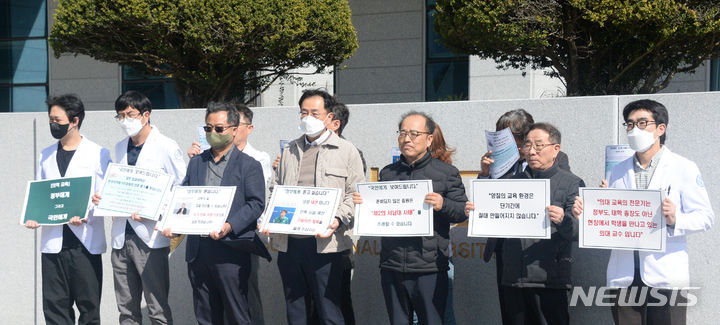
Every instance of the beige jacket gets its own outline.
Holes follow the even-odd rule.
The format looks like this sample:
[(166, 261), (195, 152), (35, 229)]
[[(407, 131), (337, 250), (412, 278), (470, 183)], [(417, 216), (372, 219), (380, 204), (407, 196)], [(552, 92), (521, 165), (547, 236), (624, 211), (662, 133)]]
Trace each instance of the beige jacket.
[[(332, 132), (327, 140), (320, 145), (315, 172), (316, 186), (321, 187), (339, 188), (342, 192), (343, 198), (338, 207), (336, 215), (341, 221), (340, 227), (336, 230), (330, 238), (317, 238), (317, 253), (326, 253), (341, 252), (352, 248), (351, 236), (354, 217), (354, 206), (352, 198), (356, 183), (365, 181), (361, 159), (358, 151), (352, 143), (339, 137)], [(291, 142), (284, 149), (271, 189), (276, 185), (297, 186), (298, 182), (300, 163), (303, 152), (301, 148), (305, 142), (305, 135)], [(280, 251), (286, 252), (288, 236), (284, 234), (272, 234), (274, 246)]]

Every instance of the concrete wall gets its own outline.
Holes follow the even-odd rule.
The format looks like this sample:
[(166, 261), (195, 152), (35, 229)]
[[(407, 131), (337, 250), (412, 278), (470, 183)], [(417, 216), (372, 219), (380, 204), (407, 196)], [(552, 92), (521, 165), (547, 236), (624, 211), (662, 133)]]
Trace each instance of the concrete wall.
[[(532, 113), (537, 121), (551, 121), (563, 132), (562, 150), (569, 154), (571, 169), (589, 185), (597, 185), (604, 172), (604, 145), (625, 142), (624, 133), (619, 127), (622, 106), (633, 99), (650, 97), (664, 102), (670, 111), (667, 146), (695, 161), (702, 171), (713, 204), (720, 198), (720, 173), (713, 166), (718, 150), (705, 150), (708, 144), (719, 143), (713, 124), (720, 116), (720, 92), (644, 96), (561, 98), (552, 99), (351, 105), (352, 117), (344, 135), (363, 150), (369, 167), (382, 167), (390, 162), (390, 147), (396, 145), (396, 123), (401, 115), (411, 109), (430, 112), (443, 128), (447, 142), (458, 150), (453, 159), (460, 170), (477, 170), (485, 147), (484, 129), (492, 129), (498, 116), (508, 110), (521, 107)], [(48, 131), (46, 114), (41, 113), (0, 114), (2, 125), (13, 126), (0, 130), (3, 169), (0, 174), (4, 191), (0, 191), (0, 201), (9, 203), (0, 213), (5, 226), (0, 242), (4, 257), (0, 264), (0, 273), (4, 277), (0, 300), (7, 303), (0, 316), (4, 323), (27, 324), (43, 324), (38, 244), (39, 236), (17, 224), (27, 180), (32, 179), (38, 151), (53, 143)], [(482, 250), (486, 239), (465, 237), (466, 227), (451, 230), (456, 261), (454, 300), (458, 324), (499, 324), (494, 262), (482, 263)], [(715, 303), (720, 297), (720, 279), (715, 275), (718, 265), (716, 248), (720, 243), (720, 235), (715, 229), (707, 233), (690, 236), (691, 284), (700, 287), (698, 306), (688, 308), (688, 324), (714, 324), (720, 315)], [(353, 298), (358, 324), (388, 324), (379, 282), (378, 257), (381, 243), (375, 238), (360, 238), (357, 244), (356, 265), (353, 282)], [(279, 108), (255, 108), (255, 132), (250, 139), (254, 146), (275, 155), (279, 150), (279, 140), (297, 138), (297, 107), (291, 106)], [(176, 324), (190, 324), (194, 321), (183, 246), (170, 257), (171, 303)], [(203, 110), (157, 110), (152, 113), (152, 121), (159, 129), (186, 148), (195, 138), (195, 126), (203, 123)], [(581, 287), (605, 284), (605, 269), (609, 253), (603, 250), (579, 249), (574, 248), (573, 282)], [(260, 271), (267, 325), (285, 324), (285, 312), (281, 285), (275, 263), (261, 262)], [(88, 112), (81, 133), (109, 149), (123, 136), (112, 120), (113, 111)], [(104, 255), (104, 285), (102, 305), (103, 323), (113, 324), (118, 322), (108, 253)], [(611, 324), (610, 310), (606, 307), (572, 307), (570, 316), (575, 324)], [(109, 234), (110, 224), (108, 219), (105, 226)]]

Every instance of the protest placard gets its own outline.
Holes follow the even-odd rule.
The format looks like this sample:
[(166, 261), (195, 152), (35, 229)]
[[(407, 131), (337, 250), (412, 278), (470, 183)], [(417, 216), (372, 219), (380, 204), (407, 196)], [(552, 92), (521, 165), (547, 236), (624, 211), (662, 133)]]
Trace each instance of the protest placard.
[(102, 198), (94, 212), (94, 216), (118, 216), (127, 217), (136, 212), (141, 217), (152, 220), (157, 220), (164, 207), (164, 199), (170, 191), (172, 186), (173, 176), (162, 172), (122, 164), (110, 163), (107, 169), (100, 194)]
[(81, 177), (64, 178), (36, 181), (29, 181), (27, 188), (23, 206), (23, 210), (20, 219), (20, 224), (25, 224), (26, 221), (33, 220), (37, 222), (41, 225), (58, 225), (68, 223), (72, 217), (79, 216), (82, 220), (87, 216), (91, 193), (93, 179), (91, 176)]
[(579, 247), (588, 248), (637, 250), (661, 252), (665, 252), (666, 236), (666, 225), (662, 212), (663, 191), (657, 190), (580, 188), (580, 196), (583, 201), (583, 213), (580, 219), (579, 232)]
[(547, 239), (551, 236), (550, 222), (545, 208), (550, 204), (550, 179), (481, 179), (472, 181), (472, 195), (475, 208), (471, 215), (468, 230), (468, 237), (526, 238)]
[(313, 235), (326, 233), (328, 226), (335, 216), (341, 197), (341, 189), (333, 188), (286, 186), (275, 186), (269, 204), (262, 217), (262, 228), (274, 233), (278, 233), (302, 235)]
[(236, 186), (177, 186), (172, 191), (171, 198), (162, 219), (162, 225), (159, 229), (169, 229), (176, 234), (207, 235), (213, 232), (219, 232), (222, 228), (229, 215), (235, 195)]
[(356, 184), (357, 190), (363, 198), (363, 203), (355, 205), (355, 226), (354, 231), (356, 235), (367, 236), (432, 236), (434, 231), (433, 224), (433, 208), (428, 204), (424, 203), (425, 196), (433, 191), (431, 180), (415, 180), (413, 181), (403, 181), (360, 183)]

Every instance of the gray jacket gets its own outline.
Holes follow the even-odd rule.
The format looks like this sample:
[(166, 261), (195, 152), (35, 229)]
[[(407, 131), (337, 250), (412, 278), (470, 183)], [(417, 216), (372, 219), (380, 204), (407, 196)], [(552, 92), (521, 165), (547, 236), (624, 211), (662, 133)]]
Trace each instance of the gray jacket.
[[(340, 226), (330, 238), (317, 238), (317, 253), (326, 253), (341, 252), (352, 248), (351, 236), (354, 218), (354, 204), (352, 198), (356, 183), (365, 181), (362, 163), (359, 153), (353, 144), (331, 132), (327, 140), (320, 145), (315, 172), (316, 186), (321, 187), (339, 188), (342, 192), (342, 199), (335, 214), (341, 221)], [(277, 185), (297, 186), (299, 176), (300, 162), (302, 158), (305, 135), (291, 142), (285, 147), (270, 191)], [(287, 234), (272, 234), (274, 247), (283, 252), (287, 252)]]

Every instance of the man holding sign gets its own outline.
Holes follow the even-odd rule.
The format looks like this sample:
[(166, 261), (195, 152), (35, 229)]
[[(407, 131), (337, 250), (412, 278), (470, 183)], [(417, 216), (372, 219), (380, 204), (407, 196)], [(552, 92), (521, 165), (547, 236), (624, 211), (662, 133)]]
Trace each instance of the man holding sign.
[[(72, 216), (67, 224), (60, 226), (43, 226), (41, 238), (41, 260), (43, 312), (47, 324), (76, 324), (73, 302), (80, 313), (78, 324), (100, 324), (100, 305), (102, 278), (101, 254), (106, 250), (104, 223), (103, 218), (93, 216), (93, 212), (89, 211), (86, 216)], [(85, 114), (83, 102), (75, 95), (64, 95), (50, 98), (47, 102), (50, 125), (50, 131), (53, 137), (59, 141), (44, 149), (41, 153), (36, 178), (37, 180), (85, 176), (94, 176), (91, 193), (97, 190), (101, 183), (110, 160), (110, 154), (108, 150), (99, 146), (79, 133)], [(36, 220), (29, 220), (24, 223), (27, 228), (34, 229), (40, 227)]]
[[(659, 324), (686, 324), (686, 307), (683, 303), (685, 299), (676, 289), (689, 287), (689, 270), (686, 235), (706, 231), (712, 227), (714, 216), (702, 177), (695, 163), (670, 151), (664, 144), (668, 122), (668, 111), (661, 103), (651, 100), (638, 100), (625, 105), (623, 112), (629, 145), (636, 153), (630, 158), (616, 165), (612, 170), (609, 182), (609, 188), (626, 189), (659, 189), (668, 196), (662, 203), (662, 211), (667, 227), (666, 250), (662, 252), (612, 249), (607, 269), (607, 285), (618, 289), (615, 293), (616, 300), (611, 308), (615, 323), (619, 325), (630, 324), (654, 325)], [(619, 293), (634, 290), (639, 293), (645, 287), (660, 288), (659, 293), (666, 297), (666, 303), (658, 303), (656, 296), (645, 299), (638, 305), (628, 306), (626, 297)], [(583, 201), (577, 197), (572, 210), (577, 219), (583, 213)]]
[[(531, 125), (521, 149), (528, 164), (525, 170), (514, 175), (512, 179), (550, 179), (550, 205), (546, 207), (547, 215), (551, 223), (551, 239), (504, 239), (501, 244), (502, 264), (499, 270), (499, 288), (504, 322), (515, 324), (569, 324), (569, 316), (567, 290), (571, 288), (570, 278), (571, 270), (571, 250), (572, 240), (577, 232), (571, 209), (579, 188), (586, 186), (580, 178), (561, 167), (558, 158), (561, 146), (561, 133), (553, 126), (546, 123), (536, 123)], [(474, 205), (468, 204), (468, 209), (473, 211)]]
[[(129, 217), (114, 217), (112, 231), (112, 249), (111, 259), (113, 268), (115, 292), (119, 313), (119, 324), (142, 324), (141, 300), (144, 293), (150, 319), (153, 324), (172, 324), (173, 320), (168, 302), (169, 286), (169, 263), (168, 259), (170, 240), (155, 230), (157, 221), (143, 218), (136, 212)], [(182, 152), (176, 142), (160, 133), (157, 127), (150, 124), (150, 117), (152, 110), (152, 104), (146, 96), (139, 92), (130, 90), (118, 97), (115, 102), (116, 121), (127, 136), (115, 145), (116, 162), (165, 173), (173, 176), (172, 185), (179, 185), (185, 175), (186, 167)], [(92, 201), (98, 205), (101, 199), (100, 194), (95, 194)]]
[[(450, 223), (458, 223), (467, 220), (464, 210), (467, 199), (461, 177), (457, 168), (432, 157), (429, 149), (432, 143), (435, 123), (427, 114), (413, 111), (404, 115), (398, 127), (398, 145), (401, 151), (400, 160), (383, 168), (379, 175), (379, 181), (432, 180), (433, 192), (426, 194), (424, 202), (432, 207), (434, 235), (425, 237), (382, 237), (380, 258), (381, 280), (385, 301), (391, 324), (411, 324), (414, 310), (421, 324), (443, 324), (448, 291), (448, 281), (449, 233)], [(353, 197), (355, 204), (362, 204), (363, 198), (356, 192)]]
[[(236, 190), (226, 221), (220, 229), (207, 235), (187, 235), (186, 260), (188, 264), (188, 274), (192, 288), (196, 319), (200, 325), (232, 324), (247, 325), (251, 324), (248, 308), (247, 294), (250, 269), (250, 248), (268, 259), (269, 255), (255, 233), (257, 219), (263, 211), (265, 198), (265, 184), (260, 163), (246, 154), (238, 150), (233, 143), (233, 137), (239, 124), (239, 115), (233, 103), (210, 103), (207, 108), (204, 128), (211, 148), (191, 158), (182, 186), (234, 186)], [(165, 228), (162, 233), (169, 237), (173, 236), (171, 228)], [(202, 207), (189, 207), (195, 211)], [(260, 246), (253, 246), (256, 242)]]
[(364, 181), (361, 159), (357, 149), (349, 141), (342, 139), (327, 128), (333, 118), (332, 108), (336, 102), (332, 95), (321, 89), (305, 90), (299, 101), (300, 111), (300, 130), (305, 134), (285, 146), (273, 185), (338, 188), (341, 192), (341, 200), (332, 220), (322, 233), (312, 236), (273, 234), (273, 243), (278, 249), (278, 267), (282, 279), (286, 302), (287, 320), (290, 325), (307, 324), (306, 296), (311, 295), (322, 324), (344, 324), (344, 318), (341, 311), (341, 284), (343, 272), (342, 252), (353, 248), (350, 234), (353, 224), (353, 211), (352, 195), (356, 183)]

